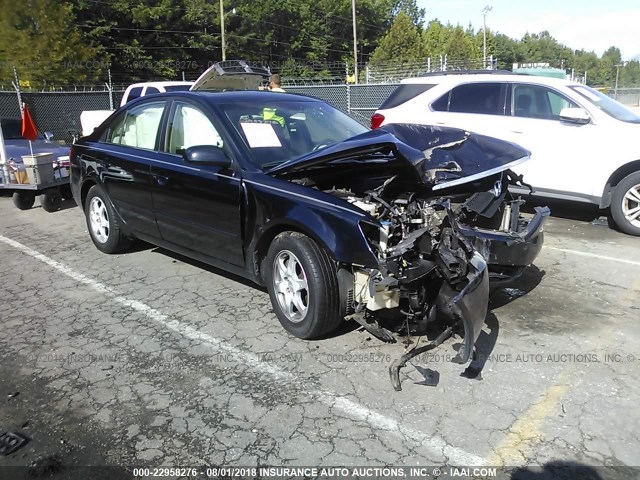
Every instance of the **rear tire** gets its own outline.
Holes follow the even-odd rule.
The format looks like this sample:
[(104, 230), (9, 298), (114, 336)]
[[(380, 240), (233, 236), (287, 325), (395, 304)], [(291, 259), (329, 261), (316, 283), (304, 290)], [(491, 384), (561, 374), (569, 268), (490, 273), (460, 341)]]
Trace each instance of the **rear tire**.
[(340, 324), (340, 303), (336, 268), (334, 263), (323, 248), (310, 238), (298, 232), (285, 232), (278, 235), (271, 243), (265, 262), (265, 279), (275, 313), (284, 328), (298, 338), (307, 339), (317, 338), (334, 330)]
[(40, 197), (40, 202), (43, 209), (44, 210), (49, 213), (58, 211), (61, 207), (62, 203), (62, 197), (60, 192), (57, 187), (44, 190)]
[(94, 185), (89, 191), (86, 198), (85, 207), (85, 213), (87, 225), (91, 238), (95, 246), (101, 251), (108, 254), (117, 253), (124, 250), (130, 246), (130, 241), (123, 233), (117, 221), (115, 211), (103, 190), (99, 185)]
[(611, 207), (610, 205), (611, 214), (615, 223), (620, 230), (625, 233), (636, 236), (640, 236), (640, 172), (636, 172), (627, 176), (616, 186), (612, 196)]
[(32, 208), (35, 202), (35, 193), (28, 191), (22, 191), (18, 192), (13, 192), (13, 202), (16, 207), (21, 210), (28, 210)]

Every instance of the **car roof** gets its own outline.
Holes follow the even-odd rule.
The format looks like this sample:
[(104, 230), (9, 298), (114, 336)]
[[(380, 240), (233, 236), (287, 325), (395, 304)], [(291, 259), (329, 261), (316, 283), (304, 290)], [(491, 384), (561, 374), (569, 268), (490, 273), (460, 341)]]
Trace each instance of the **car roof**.
[(421, 77), (408, 78), (401, 81), (401, 84), (454, 84), (480, 82), (503, 82), (526, 83), (533, 83), (550, 86), (569, 85), (582, 85), (576, 82), (556, 78), (522, 74), (487, 74), (483, 73), (475, 74), (444, 74), (437, 74)]
[(167, 96), (176, 97), (198, 98), (206, 101), (243, 102), (248, 102), (262, 100), (269, 98), (275, 101), (305, 101), (314, 102), (318, 101), (323, 102), (323, 100), (299, 94), (278, 92), (247, 90), (219, 91), (211, 91), (204, 90), (200, 91), (180, 91), (157, 94), (142, 97), (138, 100), (155, 98), (156, 99)]

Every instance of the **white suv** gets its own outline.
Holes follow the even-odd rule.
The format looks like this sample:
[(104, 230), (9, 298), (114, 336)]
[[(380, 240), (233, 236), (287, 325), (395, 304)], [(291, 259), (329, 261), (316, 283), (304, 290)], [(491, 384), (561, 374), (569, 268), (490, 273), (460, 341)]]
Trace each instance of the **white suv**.
[[(404, 80), (371, 118), (371, 128), (392, 123), (427, 124), (455, 127), (503, 139), (519, 144), (531, 151), (531, 160), (514, 168), (534, 190), (534, 195), (596, 204), (601, 208), (608, 208), (615, 223), (623, 232), (640, 236), (640, 116), (603, 94), (582, 84), (560, 79), (504, 73), (440, 74)], [(524, 189), (515, 192), (526, 194)]]

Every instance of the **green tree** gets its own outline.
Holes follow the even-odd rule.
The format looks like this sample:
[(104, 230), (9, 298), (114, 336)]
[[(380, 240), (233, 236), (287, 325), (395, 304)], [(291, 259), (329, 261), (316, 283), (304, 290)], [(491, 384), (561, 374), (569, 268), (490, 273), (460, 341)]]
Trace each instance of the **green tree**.
[(445, 26), (436, 19), (429, 22), (427, 27), (422, 34), (422, 39), (423, 49), (425, 56), (434, 59), (446, 54), (446, 50), (450, 35), (451, 25)]
[(416, 27), (416, 28), (421, 29), (424, 22), (424, 18), (426, 13), (425, 9), (418, 7), (416, 0), (396, 0), (396, 4), (394, 6), (391, 14), (395, 17), (401, 12), (403, 12), (409, 16), (412, 22)]
[(474, 37), (467, 32), (459, 25), (458, 25), (450, 30), (445, 48), (445, 53), (447, 56), (448, 61), (473, 60), (483, 57), (474, 41)]
[(544, 31), (537, 34), (526, 34), (519, 43), (518, 52), (521, 59), (526, 62), (541, 62), (550, 63), (556, 67), (565, 68), (569, 63), (572, 56), (572, 51), (567, 47), (559, 43), (556, 39), (552, 37), (548, 31)]
[(424, 59), (421, 37), (420, 33), (413, 23), (410, 17), (404, 12), (400, 12), (396, 17), (389, 31), (380, 41), (378, 46), (371, 57), (371, 64), (378, 65), (392, 62), (397, 63), (403, 63), (421, 61)]
[[(513, 64), (521, 60), (518, 57), (518, 42), (515, 40), (503, 34), (493, 34), (493, 32), (489, 31), (487, 33), (487, 49), (488, 55), (492, 55), (498, 62), (498, 68), (511, 70)], [(482, 42), (482, 35), (480, 32), (479, 36), (480, 46)]]
[(80, 32), (75, 28), (72, 10), (68, 4), (60, 3), (55, 0), (26, 0), (20, 3), (7, 0), (0, 0), (0, 9), (3, 13), (0, 19), (0, 53), (1, 75), (4, 81), (13, 78), (13, 65), (17, 68), (23, 86), (29, 85), (38, 88), (49, 86), (53, 83), (58, 85), (63, 84), (67, 85), (94, 81), (100, 77), (103, 65), (95, 61), (100, 51), (84, 41)]

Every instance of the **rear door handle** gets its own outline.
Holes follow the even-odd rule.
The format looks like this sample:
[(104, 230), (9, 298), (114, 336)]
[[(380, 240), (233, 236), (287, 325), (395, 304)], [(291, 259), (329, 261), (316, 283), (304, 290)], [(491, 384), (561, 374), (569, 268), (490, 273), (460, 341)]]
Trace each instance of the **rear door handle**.
[(157, 174), (152, 174), (152, 176), (156, 183), (160, 186), (165, 186), (168, 182), (170, 177), (166, 176)]

